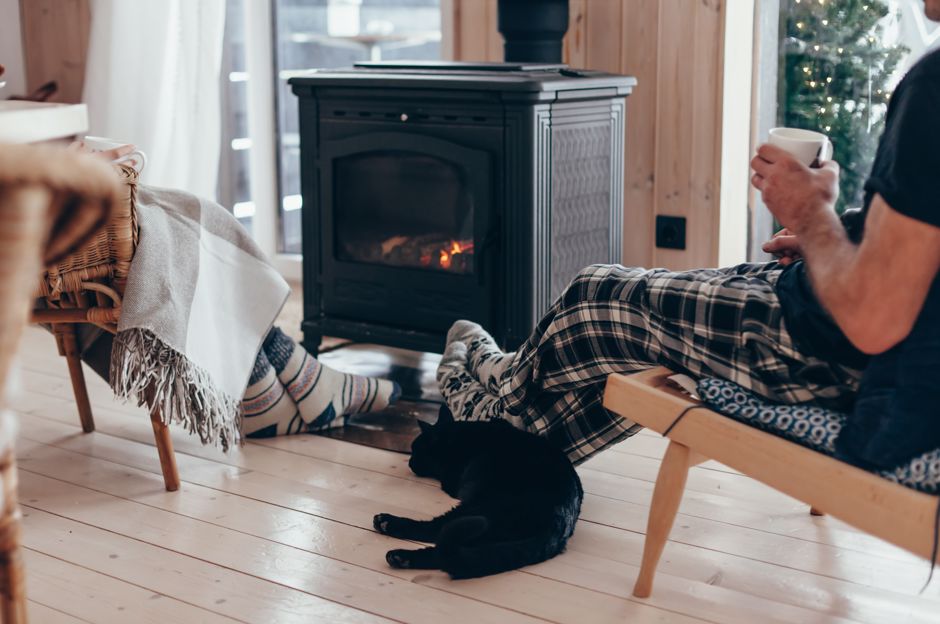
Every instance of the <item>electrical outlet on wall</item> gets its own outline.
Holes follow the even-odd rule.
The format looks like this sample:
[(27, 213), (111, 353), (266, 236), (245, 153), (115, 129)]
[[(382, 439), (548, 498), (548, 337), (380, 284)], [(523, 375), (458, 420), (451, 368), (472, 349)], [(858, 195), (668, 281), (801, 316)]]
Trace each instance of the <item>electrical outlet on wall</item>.
[(676, 249), (682, 250), (686, 249), (686, 217), (656, 215), (656, 236), (655, 243), (657, 248)]

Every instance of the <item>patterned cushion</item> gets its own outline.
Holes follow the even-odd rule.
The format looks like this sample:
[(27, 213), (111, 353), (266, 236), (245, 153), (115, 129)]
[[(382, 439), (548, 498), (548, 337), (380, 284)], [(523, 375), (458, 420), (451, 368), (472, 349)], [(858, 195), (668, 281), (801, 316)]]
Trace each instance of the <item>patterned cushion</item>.
[[(778, 436), (783, 437), (803, 446), (830, 456), (834, 455), (834, 443), (846, 419), (846, 414), (807, 404), (791, 405), (772, 403), (731, 382), (715, 378), (704, 378), (698, 382), (698, 393), (706, 404), (716, 411), (741, 422)], [(919, 456), (892, 471), (877, 472), (880, 476), (909, 487), (932, 494), (940, 493), (940, 448)]]

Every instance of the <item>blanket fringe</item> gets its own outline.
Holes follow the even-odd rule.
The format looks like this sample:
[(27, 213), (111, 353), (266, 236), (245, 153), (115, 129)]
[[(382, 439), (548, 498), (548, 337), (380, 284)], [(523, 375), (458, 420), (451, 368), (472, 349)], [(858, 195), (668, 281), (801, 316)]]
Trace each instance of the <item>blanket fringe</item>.
[(206, 371), (195, 365), (182, 354), (164, 343), (152, 331), (142, 328), (131, 328), (118, 333), (114, 339), (110, 368), (110, 383), (113, 391), (120, 399), (136, 401), (138, 406), (146, 405), (149, 410), (157, 409), (164, 424), (178, 423), (184, 426), (188, 432), (197, 434), (203, 444), (219, 446), (225, 451), (243, 440), (241, 401), (230, 396), (215, 387)]

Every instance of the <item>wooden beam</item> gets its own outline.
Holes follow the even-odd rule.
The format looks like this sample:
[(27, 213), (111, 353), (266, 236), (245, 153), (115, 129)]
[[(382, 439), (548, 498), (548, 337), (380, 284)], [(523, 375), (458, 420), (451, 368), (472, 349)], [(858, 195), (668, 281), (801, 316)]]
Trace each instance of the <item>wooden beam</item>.
[(563, 42), (563, 61), (570, 66), (576, 68), (586, 68), (586, 26), (587, 0), (569, 0), (569, 27)]
[(630, 266), (648, 266), (652, 263), (654, 244), (654, 218), (656, 206), (656, 163), (658, 134), (656, 120), (660, 93), (658, 77), (660, 25), (660, 0), (635, 0), (629, 3), (629, 10), (623, 12), (621, 26), (623, 42), (622, 51), (621, 72), (637, 77), (638, 85), (628, 99), (625, 150), (623, 245), (623, 264)]
[(90, 29), (89, 0), (20, 0), (23, 43), (27, 84), (27, 90), (31, 91), (44, 83), (54, 80), (58, 85), (58, 91), (51, 101), (74, 103), (81, 102)]

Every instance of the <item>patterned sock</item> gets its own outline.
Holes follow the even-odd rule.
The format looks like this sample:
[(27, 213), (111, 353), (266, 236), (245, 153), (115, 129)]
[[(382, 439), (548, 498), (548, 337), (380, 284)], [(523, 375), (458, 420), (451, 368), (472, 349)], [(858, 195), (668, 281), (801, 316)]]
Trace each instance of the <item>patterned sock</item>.
[(493, 337), (479, 325), (469, 321), (457, 321), (450, 329), (447, 336), (447, 345), (461, 341), (467, 348), (467, 371), (491, 394), (498, 394), (500, 386), (509, 372), (515, 353), (504, 353), (498, 346)]
[(245, 435), (249, 438), (261, 438), (300, 433), (304, 424), (297, 407), (278, 378), (274, 369), (262, 349), (258, 354), (242, 403)]
[(401, 389), (395, 382), (339, 372), (319, 362), (278, 328), (274, 327), (265, 339), (263, 348), (278, 377), (297, 406), (308, 430), (319, 430), (344, 425), (350, 415), (362, 412), (381, 411), (400, 397)]
[(437, 373), (437, 377), (442, 395), (456, 420), (487, 420), (503, 417), (501, 404), (498, 395), (487, 392), (483, 385), (468, 372), (467, 365), (468, 347), (460, 340), (449, 343), (443, 355)]

